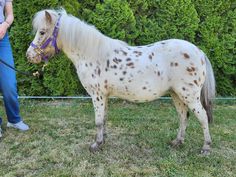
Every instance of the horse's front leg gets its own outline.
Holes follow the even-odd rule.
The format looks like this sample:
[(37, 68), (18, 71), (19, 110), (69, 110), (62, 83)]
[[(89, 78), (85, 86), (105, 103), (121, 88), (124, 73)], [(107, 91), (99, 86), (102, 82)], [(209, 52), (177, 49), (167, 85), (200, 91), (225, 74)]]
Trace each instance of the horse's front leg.
[(107, 97), (103, 96), (99, 96), (97, 95), (93, 97), (92, 97), (95, 113), (95, 122), (97, 129), (96, 138), (95, 136), (95, 141), (90, 147), (90, 151), (93, 152), (98, 151), (103, 143), (105, 142), (104, 139), (105, 124), (105, 120), (107, 113), (106, 114), (107, 101)]

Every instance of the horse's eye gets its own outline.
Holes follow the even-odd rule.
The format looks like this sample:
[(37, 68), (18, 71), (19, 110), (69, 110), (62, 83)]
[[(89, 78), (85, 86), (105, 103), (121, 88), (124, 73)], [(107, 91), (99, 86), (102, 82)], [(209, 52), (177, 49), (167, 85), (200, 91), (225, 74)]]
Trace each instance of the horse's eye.
[(40, 35), (44, 35), (46, 33), (44, 31), (40, 31)]

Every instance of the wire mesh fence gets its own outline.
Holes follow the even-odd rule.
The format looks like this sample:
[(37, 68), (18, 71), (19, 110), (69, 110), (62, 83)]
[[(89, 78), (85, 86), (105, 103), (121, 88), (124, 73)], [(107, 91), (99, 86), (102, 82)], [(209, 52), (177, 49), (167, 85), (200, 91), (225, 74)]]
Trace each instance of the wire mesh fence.
[[(91, 101), (91, 97), (89, 96), (20, 96), (18, 97), (20, 101), (20, 102), (27, 103), (51, 101), (64, 102), (62, 101), (66, 102), (70, 101), (72, 104), (72, 102), (76, 103), (84, 101)], [(214, 100), (214, 104), (219, 105), (225, 104), (228, 105), (236, 105), (236, 97), (216, 97)], [(158, 99), (157, 100), (161, 102), (165, 102), (169, 103), (172, 102), (172, 98), (170, 97), (161, 97)], [(120, 99), (116, 97), (109, 97), (110, 100), (114, 101), (118, 101), (122, 99)], [(0, 96), (1, 101), (3, 97), (4, 96)]]

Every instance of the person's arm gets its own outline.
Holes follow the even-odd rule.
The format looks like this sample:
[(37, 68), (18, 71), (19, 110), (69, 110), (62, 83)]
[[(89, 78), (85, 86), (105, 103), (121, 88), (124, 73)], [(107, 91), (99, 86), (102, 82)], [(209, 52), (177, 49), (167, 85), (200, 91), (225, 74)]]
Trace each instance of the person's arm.
[(13, 10), (12, 2), (6, 2), (4, 12), (5, 10), (5, 17), (6, 17), (4, 22), (1, 24), (0, 25), (0, 39), (2, 39), (5, 35), (7, 30), (11, 25), (12, 24), (14, 19)]
[(13, 11), (13, 7), (12, 2), (6, 2), (5, 9), (5, 16), (6, 18), (4, 22), (5, 24), (6, 22), (9, 28), (10, 26), (13, 22), (14, 18)]

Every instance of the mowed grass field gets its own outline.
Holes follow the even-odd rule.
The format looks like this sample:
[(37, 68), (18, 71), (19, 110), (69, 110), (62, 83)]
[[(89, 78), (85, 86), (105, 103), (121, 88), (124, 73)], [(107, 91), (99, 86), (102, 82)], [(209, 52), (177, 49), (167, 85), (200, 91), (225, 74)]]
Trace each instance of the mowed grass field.
[(195, 117), (191, 113), (186, 134), (185, 144), (175, 150), (167, 144), (176, 137), (179, 122), (177, 114), (171, 101), (158, 100), (150, 103), (134, 104), (114, 99), (109, 101), (109, 118), (107, 124), (107, 130), (108, 134), (106, 142), (101, 151), (94, 154), (89, 152), (89, 145), (93, 141), (96, 130), (94, 120), (94, 114), (91, 100), (71, 100), (43, 101), (21, 100), (21, 115), (31, 128), (28, 132), (23, 133), (16, 130), (6, 128), (6, 118), (2, 104), (0, 109), (0, 113), (4, 120), (3, 128), (4, 132), (4, 136), (0, 141), (0, 176), (16, 176), (20, 177), (31, 176), (59, 176), (63, 177), (70, 176), (80, 176), (84, 177), (101, 176), (107, 177), (114, 176), (165, 176), (194, 177), (198, 176), (207, 177), (209, 176), (216, 177), (236, 176), (236, 105), (235, 101), (228, 103), (217, 103), (214, 110), (214, 123), (210, 125), (210, 131), (212, 136), (213, 142), (211, 155), (207, 156), (200, 155), (200, 151), (203, 144), (203, 134), (199, 123)]

